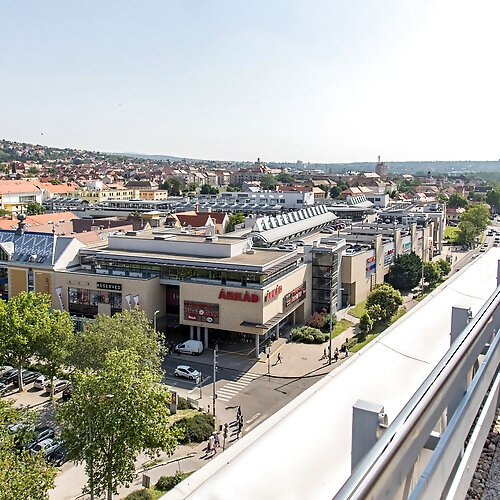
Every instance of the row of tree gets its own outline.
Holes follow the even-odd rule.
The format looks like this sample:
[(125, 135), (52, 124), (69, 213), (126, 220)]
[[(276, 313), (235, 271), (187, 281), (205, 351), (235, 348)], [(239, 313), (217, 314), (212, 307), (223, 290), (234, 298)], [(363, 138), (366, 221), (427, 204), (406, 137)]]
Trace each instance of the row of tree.
[[(144, 313), (137, 309), (117, 314), (112, 317), (101, 315), (86, 323), (83, 332), (74, 334), (72, 322), (67, 312), (55, 311), (50, 308), (50, 297), (42, 294), (22, 293), (6, 302), (0, 301), (0, 358), (20, 368), (30, 362), (36, 361), (40, 370), (50, 377), (58, 376), (63, 369), (72, 382), (72, 396), (70, 400), (57, 406), (57, 418), (63, 425), (62, 438), (70, 451), (70, 455), (77, 463), (84, 462), (88, 478), (87, 491), (99, 495), (106, 493), (109, 500), (120, 485), (131, 483), (135, 473), (134, 461), (139, 453), (144, 452), (153, 456), (162, 451), (171, 454), (175, 448), (180, 431), (169, 426), (169, 405), (172, 397), (166, 386), (160, 384), (163, 374), (161, 368), (164, 350), (161, 340)], [(20, 459), (17, 453), (2, 455), (2, 443), (0, 439), (0, 469), (10, 470)], [(45, 498), (44, 489), (51, 487), (51, 479), (37, 487), (39, 492), (11, 498)], [(6, 421), (2, 418), (2, 433)]]

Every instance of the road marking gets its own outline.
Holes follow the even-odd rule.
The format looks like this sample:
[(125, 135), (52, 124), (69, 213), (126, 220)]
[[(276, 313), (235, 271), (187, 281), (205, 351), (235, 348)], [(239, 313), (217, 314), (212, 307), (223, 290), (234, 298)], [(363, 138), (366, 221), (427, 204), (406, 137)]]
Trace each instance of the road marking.
[(255, 420), (261, 416), (261, 413), (259, 412), (255, 414), (251, 419), (247, 420), (247, 424), (249, 424), (253, 422)]
[(217, 396), (217, 400), (220, 400), (225, 402), (229, 402), (231, 398), (227, 399), (228, 398), (220, 397), (218, 394)]
[(227, 397), (232, 397), (239, 393), (238, 392), (225, 390), (224, 388), (220, 388), (222, 389), (218, 389), (217, 393), (220, 394), (221, 394)]
[(234, 386), (239, 389), (240, 389), (247, 386), (249, 384), (245, 384), (240, 382), (229, 382), (225, 385), (228, 386)]

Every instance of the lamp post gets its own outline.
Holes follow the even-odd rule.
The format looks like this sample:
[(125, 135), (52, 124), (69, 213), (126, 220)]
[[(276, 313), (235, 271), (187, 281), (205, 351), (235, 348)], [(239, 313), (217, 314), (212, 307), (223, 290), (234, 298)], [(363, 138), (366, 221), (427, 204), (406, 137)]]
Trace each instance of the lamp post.
[(156, 318), (158, 313), (161, 311), (157, 310), (154, 313), (153, 321), (153, 325), (155, 333), (156, 333), (157, 329), (157, 318)]

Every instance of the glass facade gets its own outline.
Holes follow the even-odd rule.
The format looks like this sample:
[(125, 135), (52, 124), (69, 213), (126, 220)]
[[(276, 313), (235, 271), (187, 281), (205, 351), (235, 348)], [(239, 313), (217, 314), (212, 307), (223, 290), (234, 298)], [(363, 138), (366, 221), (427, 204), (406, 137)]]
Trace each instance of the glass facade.
[(112, 314), (122, 311), (122, 294), (119, 292), (115, 292), (104, 290), (94, 290), (79, 288), (68, 288), (68, 302), (70, 314), (83, 315), (81, 316), (92, 317), (98, 314), (98, 304), (110, 304)]
[(336, 252), (313, 249), (312, 262), (312, 308), (313, 312), (330, 311), (330, 299), (331, 301), (332, 312), (336, 312), (337, 300), (339, 256)]

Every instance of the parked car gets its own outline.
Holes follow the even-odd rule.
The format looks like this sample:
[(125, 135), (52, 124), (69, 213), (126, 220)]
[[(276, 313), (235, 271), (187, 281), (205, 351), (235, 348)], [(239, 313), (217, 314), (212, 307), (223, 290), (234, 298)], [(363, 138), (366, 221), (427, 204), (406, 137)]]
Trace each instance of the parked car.
[[(36, 372), (28, 371), (24, 371), (22, 372), (22, 376), (23, 384), (25, 385), (29, 384), (35, 381), (40, 375), (40, 373)], [(16, 388), (19, 386), (19, 379), (16, 375), (13, 380), (12, 382)]]
[(52, 452), (48, 457), (48, 460), (56, 466), (60, 466), (67, 462), (69, 458), (67, 448), (64, 444), (60, 443)]
[(54, 438), (55, 433), (53, 428), (46, 426), (45, 427), (35, 428), (35, 436), (33, 440), (23, 446), (27, 450), (31, 449), (38, 443), (45, 440)]
[(3, 384), (7, 385), (13, 382), (14, 378), (16, 378), (18, 373), (18, 371), (16, 368), (12, 368), (6, 372), (1, 376), (0, 377), (0, 382), (5, 383)]
[(185, 365), (180, 365), (176, 368), (174, 373), (176, 377), (182, 377), (187, 378), (191, 380), (195, 380), (202, 375), (201, 374), (198, 370), (196, 370), (189, 366)]
[(0, 367), (0, 376), (14, 369), (13, 368), (12, 366), (11, 366), (5, 365)]
[(34, 455), (42, 452), (43, 456), (47, 456), (51, 453), (58, 447), (59, 443), (52, 438), (48, 438), (38, 442), (31, 447), (30, 451)]
[(198, 340), (189, 340), (177, 345), (174, 350), (180, 353), (196, 355), (197, 354), (201, 354), (203, 350), (203, 343)]
[(0, 396), (4, 396), (6, 394), (7, 390), (7, 385), (3, 383), (0, 382)]
[[(69, 387), (70, 383), (68, 380), (58, 379), (54, 381), (54, 394), (56, 394), (62, 391), (63, 391)], [(50, 384), (46, 386), (46, 392), (50, 394)]]
[(43, 389), (48, 385), (46, 384), (50, 384), (50, 379), (43, 375), (41, 375), (35, 380), (34, 385), (33, 387), (37, 389)]

